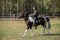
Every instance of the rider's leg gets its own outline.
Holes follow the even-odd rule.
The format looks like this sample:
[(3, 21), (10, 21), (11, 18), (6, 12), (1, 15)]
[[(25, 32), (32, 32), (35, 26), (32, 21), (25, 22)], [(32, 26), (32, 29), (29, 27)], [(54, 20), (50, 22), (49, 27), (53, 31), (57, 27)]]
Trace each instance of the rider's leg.
[(34, 17), (34, 24), (36, 24), (36, 17)]

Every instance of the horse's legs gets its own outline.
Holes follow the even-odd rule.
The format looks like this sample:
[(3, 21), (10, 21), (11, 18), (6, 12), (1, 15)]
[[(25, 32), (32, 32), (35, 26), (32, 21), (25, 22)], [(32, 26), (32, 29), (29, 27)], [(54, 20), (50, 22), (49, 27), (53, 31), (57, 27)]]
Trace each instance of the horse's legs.
[(43, 27), (44, 28), (43, 32), (43, 36), (45, 32), (45, 28)]
[(33, 36), (33, 30), (31, 29), (30, 28), (31, 36)]
[(47, 29), (48, 34), (50, 34), (48, 26), (46, 26), (46, 31)]
[(45, 32), (45, 30), (46, 24), (45, 26), (44, 24), (43, 29), (44, 29), (43, 32), (43, 36)]
[(48, 34), (50, 34), (49, 29), (47, 29)]
[(26, 34), (28, 30), (28, 29), (26, 29), (24, 34), (23, 36), (24, 38)]
[(37, 29), (37, 26), (35, 26), (35, 29)]
[[(25, 37), (28, 30), (29, 29), (26, 29), (24, 34), (23, 37)], [(33, 32), (31, 28), (30, 30), (31, 34), (31, 36), (33, 36)]]

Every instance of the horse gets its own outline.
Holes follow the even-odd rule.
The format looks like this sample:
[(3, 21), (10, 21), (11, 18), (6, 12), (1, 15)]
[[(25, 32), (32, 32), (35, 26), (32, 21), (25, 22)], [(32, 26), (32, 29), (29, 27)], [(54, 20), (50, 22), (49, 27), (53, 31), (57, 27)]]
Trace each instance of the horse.
[[(34, 26), (36, 30), (37, 28), (37, 26), (42, 25), (42, 26), (44, 30), (43, 31), (43, 36), (45, 32), (45, 28), (49, 34), (49, 29), (51, 28), (50, 19), (47, 17), (38, 17), (38, 23), (35, 23), (34, 25), (34, 21), (32, 17), (28, 15), (30, 14), (24, 11), (24, 12), (19, 16), (24, 19), (25, 22), (27, 27), (23, 36), (24, 37), (25, 37), (28, 30), (29, 29), (30, 29), (31, 35), (32, 37), (34, 35), (32, 29), (33, 25)], [(48, 23), (48, 26), (45, 24)]]

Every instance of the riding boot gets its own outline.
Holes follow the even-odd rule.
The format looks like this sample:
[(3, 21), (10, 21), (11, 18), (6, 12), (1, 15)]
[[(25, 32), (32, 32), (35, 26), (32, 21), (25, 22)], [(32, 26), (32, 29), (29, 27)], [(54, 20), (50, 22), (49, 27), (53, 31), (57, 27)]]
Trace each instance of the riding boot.
[(34, 25), (35, 29), (37, 29), (36, 23), (36, 21)]

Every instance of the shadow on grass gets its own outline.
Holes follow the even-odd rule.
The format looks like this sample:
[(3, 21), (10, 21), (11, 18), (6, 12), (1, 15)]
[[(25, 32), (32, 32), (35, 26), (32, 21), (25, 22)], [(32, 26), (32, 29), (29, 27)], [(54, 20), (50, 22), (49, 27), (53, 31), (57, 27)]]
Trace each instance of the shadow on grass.
[(40, 36), (60, 36), (60, 34), (46, 34), (44, 35), (37, 35)]
[[(39, 35), (41, 34), (37, 35), (36, 34), (32, 37), (36, 37), (43, 36), (41, 37), (46, 36), (60, 36), (60, 34), (51, 34)], [(27, 37), (23, 37), (25, 38), (28, 37), (26, 38), (31, 38), (31, 36), (25, 36)], [(22, 36), (21, 38), (23, 38)]]
[(45, 34), (45, 36), (60, 36), (60, 34)]

